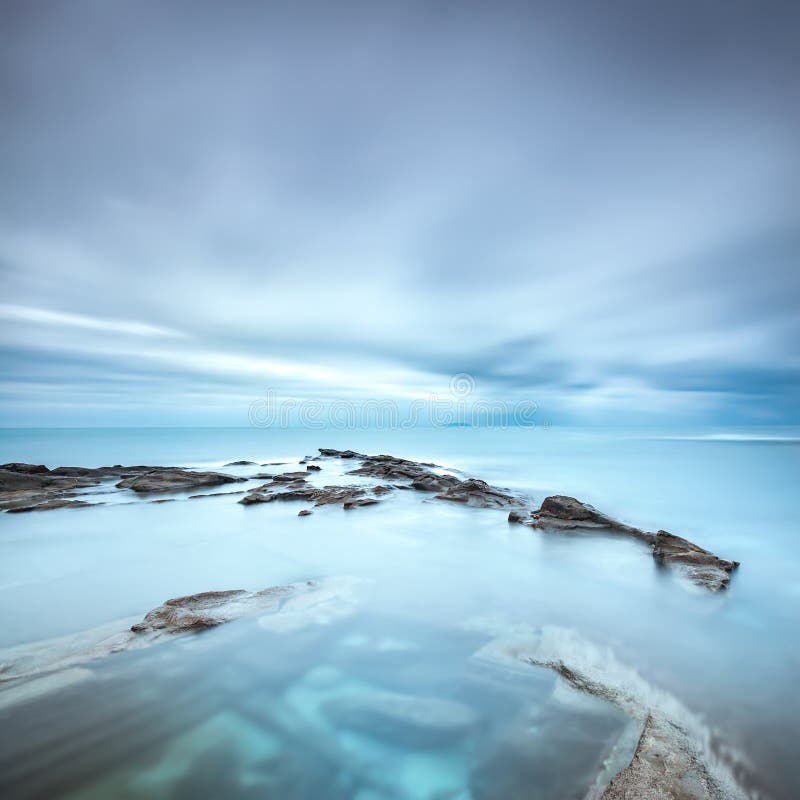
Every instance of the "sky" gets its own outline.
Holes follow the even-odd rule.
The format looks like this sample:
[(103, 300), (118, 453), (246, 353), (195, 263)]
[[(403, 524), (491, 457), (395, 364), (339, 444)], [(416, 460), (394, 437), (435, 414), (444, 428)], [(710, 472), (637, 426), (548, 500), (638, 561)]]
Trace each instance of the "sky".
[(540, 420), (555, 424), (794, 424), (800, 398), (800, 3), (763, 0), (675, 0), (667, 2), (331, 2), (4, 0), (0, 5), (0, 426), (156, 425), (248, 425), (260, 399), (315, 403), (385, 401), (405, 405), (433, 397), (536, 405)]

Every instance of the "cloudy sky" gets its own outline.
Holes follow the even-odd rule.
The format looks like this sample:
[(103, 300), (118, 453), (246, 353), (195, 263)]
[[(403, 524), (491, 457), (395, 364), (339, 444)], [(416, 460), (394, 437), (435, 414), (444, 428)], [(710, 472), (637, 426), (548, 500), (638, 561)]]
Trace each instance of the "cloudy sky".
[(4, 0), (0, 5), (0, 425), (248, 424), (248, 407), (258, 397), (399, 400), (446, 393), (456, 372), (474, 377), (474, 398), (529, 399), (553, 422), (796, 423), (800, 377), (800, 4), (760, 0), (596, 2), (266, 2)]

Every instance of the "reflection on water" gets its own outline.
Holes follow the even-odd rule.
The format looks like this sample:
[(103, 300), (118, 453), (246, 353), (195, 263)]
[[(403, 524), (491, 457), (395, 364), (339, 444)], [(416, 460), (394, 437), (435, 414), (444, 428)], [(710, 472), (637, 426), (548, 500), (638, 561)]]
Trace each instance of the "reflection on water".
[[(800, 447), (790, 441), (690, 438), (667, 438), (646, 432), (500, 431), (320, 432), (315, 431), (18, 432), (0, 437), (0, 459), (63, 464), (141, 463), (217, 466), (240, 458), (258, 461), (294, 460), (324, 445), (431, 460), (530, 494), (534, 503), (551, 493), (570, 493), (629, 523), (675, 532), (742, 564), (728, 592), (711, 596), (658, 569), (644, 546), (615, 536), (545, 533), (506, 524), (504, 512), (457, 507), (401, 490), (378, 505), (349, 512), (330, 506), (298, 519), (303, 504), (280, 503), (244, 508), (233, 495), (163, 503), (98, 494), (108, 506), (0, 517), (0, 648), (67, 634), (142, 614), (171, 597), (214, 589), (253, 589), (340, 574), (370, 579), (356, 615), (282, 636), (247, 619), (195, 637), (91, 663), (91, 679), (0, 712), (0, 794), (5, 796), (178, 797), (423, 797), (427, 798), (582, 797), (627, 729), (619, 711), (593, 700), (566, 700), (551, 672), (533, 667), (508, 673), (483, 669), (470, 658), (487, 640), (464, 622), (488, 615), (536, 629), (554, 625), (579, 632), (672, 696), (704, 722), (716, 741), (746, 757), (748, 780), (765, 798), (789, 800), (800, 796), (795, 744), (800, 733), (798, 695), (800, 588), (795, 499)], [(433, 725), (438, 737), (415, 733), (411, 697), (444, 700), (460, 725)], [(313, 482), (342, 482), (331, 464)]]
[[(15, 734), (5, 738), (0, 773), (3, 796), (195, 798), (199, 797), (264, 798), (456, 798), (583, 797), (629, 724), (620, 711), (596, 699), (554, 693), (556, 679), (549, 671), (532, 669), (515, 673), (482, 669), (468, 658), (486, 639), (464, 631), (426, 626), (363, 613), (345, 620), (284, 634), (267, 630), (248, 619), (189, 638), (93, 663), (94, 677), (59, 694), (29, 703), (15, 720)], [(2, 715), (4, 730), (10, 730), (12, 708)], [(616, 757), (631, 757), (632, 748)]]

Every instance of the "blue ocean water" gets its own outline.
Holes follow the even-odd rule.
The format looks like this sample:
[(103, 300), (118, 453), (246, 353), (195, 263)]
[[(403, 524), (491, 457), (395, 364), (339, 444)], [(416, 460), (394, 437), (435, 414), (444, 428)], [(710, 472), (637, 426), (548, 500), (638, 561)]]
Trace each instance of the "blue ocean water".
[[(16, 757), (17, 787), (34, 788), (43, 768), (70, 796), (316, 796), (348, 758), (356, 761), (331, 797), (519, 797), (520, 786), (538, 785), (538, 797), (581, 797), (624, 725), (610, 708), (599, 714), (553, 701), (553, 675), (537, 669), (499, 685), (480, 682), (465, 665), (481, 643), (468, 623), (490, 616), (499, 626), (553, 627), (574, 632), (611, 651), (655, 687), (677, 698), (732, 753), (752, 791), (780, 800), (799, 796), (800, 781), (794, 755), (800, 724), (796, 679), (800, 665), (800, 562), (796, 505), (800, 436), (799, 430), (552, 429), (461, 428), (404, 430), (210, 429), (2, 430), (0, 460), (65, 465), (143, 464), (219, 467), (233, 460), (295, 461), (323, 446), (386, 453), (439, 464), (530, 495), (532, 505), (550, 493), (570, 494), (640, 528), (670, 530), (741, 564), (727, 592), (709, 595), (658, 569), (639, 544), (610, 536), (544, 533), (506, 524), (504, 513), (428, 502), (406, 492), (380, 505), (351, 512), (326, 507), (301, 520), (293, 503), (245, 508), (226, 496), (162, 504), (120, 502), (116, 493), (98, 508), (0, 516), (0, 648), (68, 634), (144, 613), (168, 598), (212, 589), (257, 588), (333, 575), (351, 575), (371, 582), (359, 612), (314, 634), (261, 641), (246, 620), (204, 635), (201, 657), (180, 643), (110, 659), (95, 668), (101, 683), (65, 693), (57, 703), (14, 707), (15, 743), (31, 738), (26, 758)], [(374, 741), (360, 732), (328, 725), (318, 711), (326, 686), (389, 689), (417, 696), (451, 694), (479, 712), (482, 726), (465, 740), (422, 751), (402, 747), (398, 737)], [(72, 737), (76, 706), (91, 720), (80, 735), (93, 743), (93, 758), (42, 760), (41, 729)], [(209, 781), (199, 764), (213, 763), (219, 794), (196, 792)], [(135, 732), (118, 724), (132, 703), (137, 709)], [(522, 704), (529, 703), (531, 719), (508, 726)], [(136, 742), (135, 754), (119, 757), (120, 741)], [(389, 764), (392, 790), (375, 779)], [(368, 646), (384, 640), (404, 643), (394, 649)], [(545, 746), (561, 740), (559, 762)], [(12, 718), (1, 716), (5, 737)]]

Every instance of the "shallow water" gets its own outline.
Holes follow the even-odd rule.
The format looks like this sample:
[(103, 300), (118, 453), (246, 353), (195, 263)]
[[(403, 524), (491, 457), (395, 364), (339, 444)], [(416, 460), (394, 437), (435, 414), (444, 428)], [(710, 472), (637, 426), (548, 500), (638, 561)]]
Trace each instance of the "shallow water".
[[(544, 533), (506, 524), (504, 511), (462, 508), (401, 490), (377, 506), (347, 511), (330, 506), (298, 519), (298, 502), (242, 507), (236, 495), (154, 504), (120, 493), (91, 495), (109, 504), (92, 508), (0, 516), (0, 648), (62, 635), (142, 614), (171, 597), (212, 589), (257, 588), (339, 574), (365, 579), (354, 612), (329, 624), (283, 634), (265, 631), (249, 618), (201, 635), (93, 662), (88, 678), (49, 696), (0, 710), (3, 796), (148, 797), (292, 797), (425, 798), (583, 797), (621, 737), (617, 760), (625, 756), (627, 722), (614, 707), (564, 690), (559, 678), (541, 668), (494, 670), (470, 657), (489, 639), (475, 620), (491, 618), (493, 628), (556, 626), (609, 649), (653, 686), (677, 698), (708, 730), (754, 792), (779, 800), (800, 794), (795, 754), (800, 715), (795, 685), (800, 659), (797, 625), (800, 603), (795, 502), (800, 450), (797, 431), (550, 430), (435, 429), (406, 431), (172, 430), (4, 431), (0, 440), (0, 460), (88, 466), (141, 463), (218, 467), (231, 460), (294, 461), (324, 445), (429, 460), (529, 494), (533, 504), (552, 493), (570, 493), (631, 524), (678, 533), (719, 554), (743, 562), (727, 592), (713, 596), (656, 567), (645, 546), (610, 535)], [(455, 738), (420, 744), (399, 726), (357, 728), (326, 710), (334, 700), (387, 690), (411, 696), (450, 698), (472, 710), (476, 720)], [(332, 483), (334, 464), (313, 480)], [(229, 468), (249, 476), (254, 467)]]

